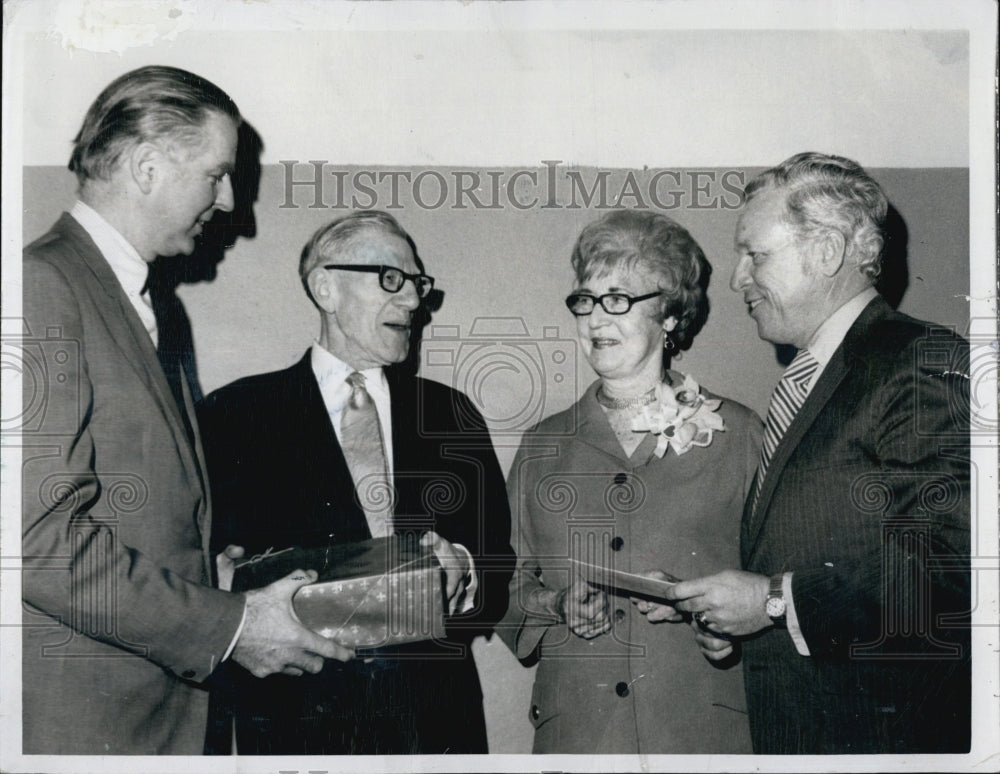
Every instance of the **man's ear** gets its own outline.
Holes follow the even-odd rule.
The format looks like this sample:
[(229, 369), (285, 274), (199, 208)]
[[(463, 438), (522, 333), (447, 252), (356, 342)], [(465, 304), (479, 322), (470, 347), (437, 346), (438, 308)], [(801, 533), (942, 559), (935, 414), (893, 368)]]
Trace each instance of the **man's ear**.
[(164, 157), (161, 149), (149, 142), (144, 142), (135, 146), (128, 155), (128, 170), (133, 180), (143, 194), (149, 194), (158, 176), (162, 175), (164, 171), (163, 167)]
[(813, 253), (812, 257), (814, 264), (825, 277), (832, 277), (836, 275), (843, 265), (846, 257), (846, 243), (843, 235), (839, 230), (830, 229), (820, 236), (812, 240), (810, 248)]
[(336, 308), (338, 295), (336, 285), (332, 280), (329, 272), (319, 268), (314, 268), (307, 278), (307, 283), (311, 294), (316, 304), (326, 313), (333, 313)]

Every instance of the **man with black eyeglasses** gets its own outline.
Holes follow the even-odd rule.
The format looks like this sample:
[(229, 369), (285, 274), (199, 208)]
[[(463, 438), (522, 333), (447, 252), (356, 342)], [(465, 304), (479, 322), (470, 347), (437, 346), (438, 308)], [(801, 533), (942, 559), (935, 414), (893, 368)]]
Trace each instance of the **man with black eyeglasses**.
[[(481, 689), (470, 646), (473, 638), (490, 630), (506, 609), (513, 554), (509, 544), (510, 518), (502, 475), (482, 416), (462, 393), (391, 367), (406, 361), (421, 305), (433, 289), (434, 279), (424, 273), (412, 240), (393, 217), (380, 211), (360, 211), (333, 221), (316, 232), (302, 251), (298, 272), (307, 294), (321, 314), (320, 337), (297, 364), (283, 371), (246, 378), (210, 394), (200, 411), (216, 516), (213, 544), (217, 550), (240, 545), (247, 556), (291, 546), (349, 543), (374, 537), (417, 532), (438, 557), (446, 575), (446, 639), (380, 649), (374, 657), (327, 664), (320, 674), (297, 679), (258, 679), (231, 669), (228, 702), (235, 715), (237, 750), (240, 754), (414, 754), (487, 752)], [(225, 743), (210, 752), (229, 752)]]

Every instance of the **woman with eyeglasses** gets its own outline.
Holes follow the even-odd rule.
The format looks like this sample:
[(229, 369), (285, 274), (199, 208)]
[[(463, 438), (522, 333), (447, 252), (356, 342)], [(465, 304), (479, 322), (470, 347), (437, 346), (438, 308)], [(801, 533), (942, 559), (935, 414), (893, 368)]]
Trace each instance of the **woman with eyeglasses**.
[(650, 211), (614, 211), (583, 229), (571, 257), (577, 285), (565, 302), (574, 316), (580, 348), (598, 377), (574, 406), (544, 420), (524, 436), (507, 481), (513, 521), (512, 544), (520, 559), (511, 584), (509, 610), (496, 631), (524, 664), (538, 663), (529, 715), (535, 730), (533, 753), (751, 753), (738, 649), (722, 662), (710, 662), (700, 654), (692, 630), (700, 626), (656, 597), (670, 578), (700, 577), (739, 564), (739, 530), (744, 501), (757, 467), (762, 423), (750, 409), (700, 388), (696, 377), (669, 368), (676, 351), (687, 348), (708, 315), (707, 287), (711, 268), (691, 234), (670, 218)]

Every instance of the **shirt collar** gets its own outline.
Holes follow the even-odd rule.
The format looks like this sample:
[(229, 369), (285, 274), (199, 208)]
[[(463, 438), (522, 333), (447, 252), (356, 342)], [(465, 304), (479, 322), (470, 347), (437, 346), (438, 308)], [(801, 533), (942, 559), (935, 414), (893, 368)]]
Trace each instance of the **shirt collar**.
[(874, 287), (868, 287), (845, 303), (820, 325), (807, 346), (808, 350), (818, 362), (821, 369), (825, 367), (851, 327), (867, 306), (878, 294)]
[(148, 276), (149, 266), (125, 237), (92, 208), (77, 199), (70, 213), (93, 240), (100, 251), (107, 261), (116, 277), (129, 298), (139, 297), (143, 292)]
[[(336, 396), (338, 403), (346, 402), (352, 389), (346, 382), (347, 377), (356, 370), (323, 347), (316, 341), (311, 348), (311, 366), (321, 392)], [(381, 366), (358, 371), (366, 378), (365, 387), (374, 399), (388, 396), (388, 388)]]

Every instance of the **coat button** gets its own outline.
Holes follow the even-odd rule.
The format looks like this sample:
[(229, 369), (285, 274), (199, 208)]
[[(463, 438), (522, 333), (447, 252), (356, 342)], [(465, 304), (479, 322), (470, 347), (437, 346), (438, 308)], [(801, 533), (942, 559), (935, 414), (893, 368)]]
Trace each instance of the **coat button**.
[(614, 484), (620, 486), (625, 484), (628, 479), (627, 474), (623, 472), (620, 472), (615, 475), (613, 480)]
[(533, 720), (538, 720), (540, 716), (540, 712), (539, 708), (537, 704), (532, 705), (530, 712), (531, 718)]
[(623, 682), (618, 682), (615, 687), (615, 691), (619, 697), (627, 697), (629, 694), (629, 688), (627, 683)]
[(624, 541), (622, 537), (617, 536), (610, 541), (610, 546), (613, 551), (620, 551), (624, 545)]
[(189, 669), (182, 672), (182, 677), (186, 679), (191, 679), (195, 677), (196, 673), (193, 669)]
[(626, 618), (626, 614), (625, 609), (619, 608), (615, 610), (615, 618), (616, 622), (621, 622)]

